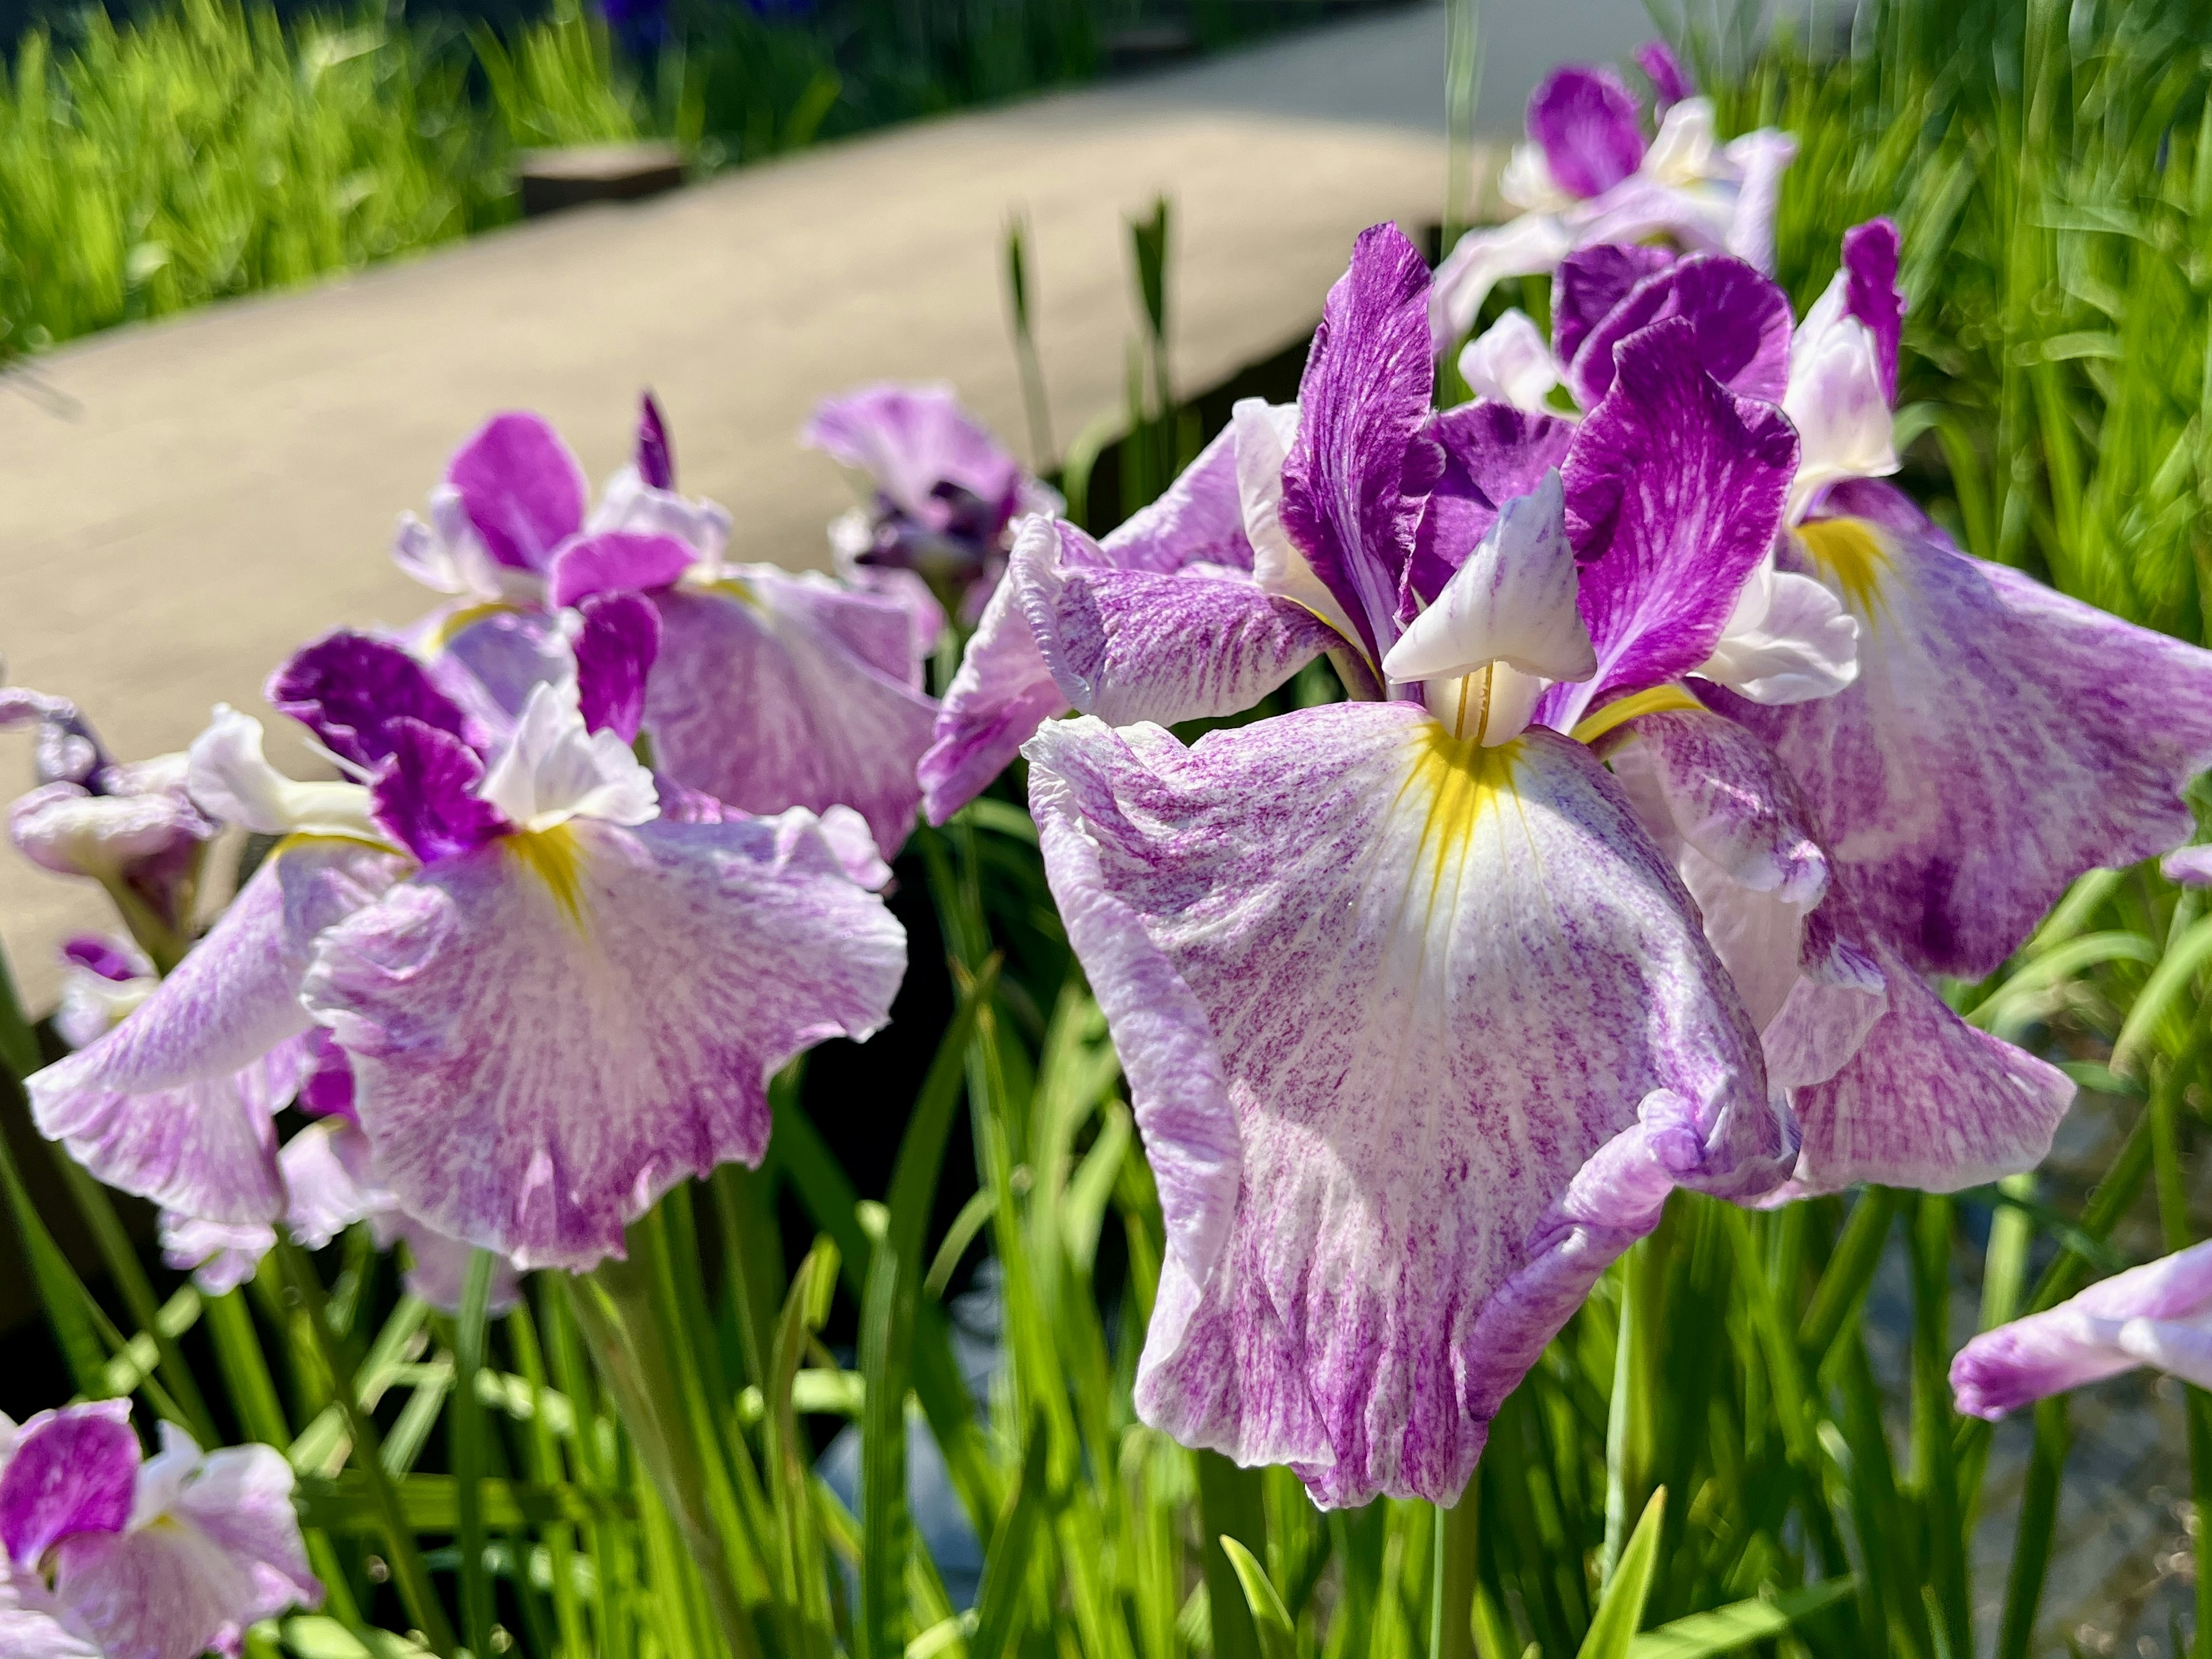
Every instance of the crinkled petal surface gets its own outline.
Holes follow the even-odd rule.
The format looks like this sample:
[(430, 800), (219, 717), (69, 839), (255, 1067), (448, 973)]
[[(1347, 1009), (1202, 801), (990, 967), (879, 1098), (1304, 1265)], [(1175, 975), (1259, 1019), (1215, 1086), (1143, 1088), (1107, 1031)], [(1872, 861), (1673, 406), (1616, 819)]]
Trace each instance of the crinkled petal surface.
[(1700, 360), (1709, 374), (1743, 397), (1779, 402), (1789, 383), (1791, 313), (1787, 298), (1779, 288), (1742, 260), (1722, 255), (1694, 254), (1659, 268), (1642, 280), (1583, 335), (1571, 360), (1567, 380), (1580, 405), (1594, 409), (1613, 384), (1616, 348), (1632, 334), (1665, 317), (1682, 316), (1693, 324)]
[(1495, 1409), (1613, 1255), (1651, 1224), (1676, 1181), (1726, 1192), (1761, 1190), (1779, 1176), (1755, 1037), (1701, 935), (1680, 884), (1589, 750), (1540, 731), (1493, 750), (1456, 741), (1413, 704), (1333, 704), (1182, 744), (1149, 725), (1115, 731), (1091, 719), (1046, 726), (1030, 746), (1032, 804), (1056, 901), (1114, 1033), (1160, 1191), (1170, 1247), (1136, 1388), (1140, 1413), (1186, 1444), (1220, 1449), (1243, 1463), (1288, 1462), (1325, 1504), (1355, 1504), (1380, 1492), (1449, 1499), (1465, 1485)]
[(2009, 570), (1965, 556), (1899, 493), (1877, 483), (1838, 485), (1831, 505), (1857, 515), (1803, 526), (1795, 544), (1859, 622), (1857, 680), (1834, 697), (1771, 708), (1723, 698), (1725, 711), (1765, 737), (1802, 782), (1832, 856), (1849, 870), (1860, 918), (1916, 969), (1978, 979), (1998, 967), (2081, 872), (2153, 857), (2189, 840), (2196, 825), (2180, 791), (2212, 761), (2212, 654), (2122, 622)]
[(736, 581), (702, 592), (672, 590), (655, 595), (662, 619), (661, 650), (647, 689), (646, 721), (660, 768), (682, 782), (751, 813), (777, 813), (796, 805), (817, 812), (840, 803), (860, 811), (884, 855), (894, 856), (911, 830), (921, 792), (916, 765), (930, 744), (937, 705), (908, 684), (909, 617), (880, 599), (845, 591), (825, 580), (751, 567)]
[(283, 1208), (269, 1115), (289, 1099), (312, 1061), (302, 1037), (311, 1024), (297, 997), (315, 934), (384, 890), (402, 862), (388, 851), (356, 842), (312, 840), (285, 843), (270, 855), (209, 933), (151, 996), (106, 1036), (27, 1080), (38, 1127), (102, 1181), (192, 1216), (234, 1224), (272, 1221)]
[(623, 1249), (622, 1230), (677, 1181), (730, 1161), (758, 1162), (769, 1133), (764, 1079), (794, 1054), (831, 1035), (864, 1036), (881, 1025), (904, 968), (903, 932), (875, 896), (854, 884), (808, 813), (771, 819), (616, 827), (580, 818), (542, 835), (513, 836), (432, 867), (324, 937), (306, 983), (305, 1000), (353, 1058), (358, 1117), (374, 1147), (376, 1176), (405, 1208), (441, 1232), (510, 1255), (523, 1265), (583, 1267)]
[(1679, 256), (1672, 248), (1635, 243), (1603, 243), (1576, 250), (1561, 260), (1553, 277), (1552, 313), (1553, 347), (1561, 363), (1573, 363), (1591, 331), (1616, 309), (1641, 282), (1672, 264)]
[(463, 711), (434, 682), (421, 664), (397, 643), (342, 629), (301, 649), (270, 680), (265, 694), (272, 707), (307, 725), (326, 748), (359, 767), (373, 770), (392, 752), (394, 744), (386, 728), (394, 719), (407, 718), (459, 738), (465, 735)]

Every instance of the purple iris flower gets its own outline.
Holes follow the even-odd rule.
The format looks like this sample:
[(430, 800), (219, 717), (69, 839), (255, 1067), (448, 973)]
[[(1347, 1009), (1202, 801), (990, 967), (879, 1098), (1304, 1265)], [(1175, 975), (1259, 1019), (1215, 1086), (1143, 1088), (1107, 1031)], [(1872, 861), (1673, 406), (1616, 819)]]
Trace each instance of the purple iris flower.
[(823, 401), (800, 433), (800, 441), (868, 476), (874, 500), (832, 522), (830, 537), (840, 574), (858, 586), (899, 599), (915, 610), (928, 643), (933, 643), (945, 610), (974, 624), (1005, 569), (1013, 520), (1030, 512), (1057, 513), (1062, 503), (1057, 494), (1030, 476), (985, 427), (960, 405), (950, 386), (878, 383)]
[(57, 1033), (73, 1048), (84, 1047), (116, 1024), (147, 997), (159, 982), (152, 964), (134, 945), (94, 936), (77, 936), (65, 941), (61, 952), (64, 963), (61, 998), (53, 1019)]
[(1654, 41), (1638, 54), (1663, 106), (1655, 137), (1646, 144), (1635, 100), (1610, 68), (1570, 64), (1557, 70), (1531, 94), (1527, 114), (1528, 143), (1517, 147), (1499, 183), (1502, 194), (1522, 213), (1504, 225), (1468, 231), (1438, 268), (1431, 296), (1435, 349), (1443, 352), (1470, 330), (1490, 289), (1501, 279), (1553, 271), (1568, 254), (1580, 248), (1661, 240), (1684, 250), (1733, 253), (1763, 271), (1771, 270), (1780, 177), (1795, 156), (1794, 139), (1765, 128), (1721, 145), (1716, 139), (1711, 102), (1694, 94), (1664, 45)]
[(293, 1500), (293, 1471), (279, 1452), (258, 1444), (204, 1453), (181, 1428), (164, 1422), (160, 1454), (145, 1460), (124, 1401), (104, 1401), (40, 1413), (19, 1427), (0, 1417), (0, 1649), (15, 1659), (194, 1659), (210, 1650), (237, 1654), (247, 1626), (296, 1606), (319, 1606), (323, 1588), (309, 1571)]
[(36, 725), (36, 788), (15, 800), (9, 813), (9, 835), (20, 851), (46, 870), (99, 880), (143, 948), (165, 965), (180, 957), (191, 938), (193, 905), (205, 846), (216, 827), (194, 806), (184, 788), (185, 757), (177, 753), (133, 763), (112, 760), (75, 704), (23, 688), (0, 687), (0, 730), (27, 723)]
[(2017, 1320), (1971, 1339), (1954, 1358), (1949, 1376), (1960, 1413), (1994, 1420), (2027, 1403), (2147, 1365), (2203, 1388), (2212, 1388), (2212, 1243), (2201, 1243), (2101, 1281), (2055, 1308)]
[(441, 684), (487, 730), (512, 721), (535, 686), (562, 672), (558, 614), (599, 595), (643, 594), (658, 617), (660, 651), (641, 718), (659, 769), (673, 781), (751, 814), (848, 805), (860, 812), (884, 856), (894, 855), (911, 829), (921, 792), (914, 770), (928, 741), (936, 706), (922, 691), (924, 647), (906, 605), (813, 574), (724, 562), (729, 517), (720, 507), (678, 495), (665, 427), (647, 398), (635, 464), (617, 475), (592, 510), (581, 468), (552, 428), (535, 415), (504, 414), (491, 420), (456, 453), (423, 520), (404, 519), (394, 555), (403, 568), (455, 600), (428, 622), (418, 639)]
[[(434, 1235), (497, 1251), (521, 1267), (585, 1267), (622, 1249), (622, 1230), (676, 1182), (732, 1159), (757, 1163), (769, 1132), (765, 1078), (797, 1052), (835, 1033), (862, 1036), (882, 1024), (903, 969), (903, 933), (872, 890), (884, 869), (848, 808), (756, 818), (653, 775), (631, 753), (660, 614), (637, 593), (585, 601), (565, 677), (536, 684), (508, 732), (480, 748), (465, 711), (398, 647), (341, 633), (305, 648), (273, 678), (269, 694), (362, 780), (306, 785), (280, 776), (263, 760), (258, 724), (224, 709), (191, 751), (194, 798), (225, 821), (287, 837), (179, 969), (112, 1032), (29, 1081), (38, 1124), (105, 1181), (154, 1199), (185, 1222), (264, 1228), (296, 1213), (301, 1176), (275, 1149), (269, 1112), (313, 1080), (326, 1057), (314, 1025), (342, 1049), (367, 1163), (336, 1127), (324, 1152), (352, 1169), (369, 1214), (388, 1201)], [(336, 1112), (343, 1091), (331, 1079), (311, 1095)]]

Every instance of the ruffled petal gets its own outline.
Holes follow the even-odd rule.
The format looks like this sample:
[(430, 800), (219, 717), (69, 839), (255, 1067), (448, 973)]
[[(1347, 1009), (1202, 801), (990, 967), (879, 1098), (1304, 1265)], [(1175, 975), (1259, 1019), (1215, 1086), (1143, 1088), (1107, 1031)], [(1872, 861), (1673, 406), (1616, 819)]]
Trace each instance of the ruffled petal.
[(55, 1543), (73, 1534), (121, 1532), (129, 1521), (142, 1454), (125, 1404), (100, 1402), (62, 1409), (27, 1427), (0, 1475), (0, 1543), (17, 1567), (32, 1568)]
[(1693, 254), (1662, 267), (1637, 283), (1583, 337), (1571, 361), (1567, 378), (1577, 400), (1585, 409), (1594, 409), (1614, 382), (1616, 347), (1629, 336), (1665, 317), (1685, 316), (1695, 325), (1698, 356), (1707, 374), (1741, 396), (1779, 403), (1790, 383), (1792, 319), (1786, 295), (1744, 261), (1721, 255)]
[(469, 523), (494, 561), (511, 568), (544, 573), (556, 547), (582, 527), (588, 492), (587, 482), (572, 452), (548, 422), (532, 413), (506, 413), (493, 417), (455, 453), (446, 473)]
[[(1103, 555), (1073, 525), (1038, 516), (1024, 520), (1007, 575), (1045, 663), (1066, 702), (1115, 726), (1151, 720), (1163, 724), (1241, 713), (1287, 680), (1312, 657), (1342, 642), (1341, 636), (1308, 609), (1261, 590), (1247, 574), (1115, 569), (1102, 563)], [(1063, 559), (1062, 550), (1073, 543), (1081, 563)]]
[(1610, 66), (1570, 65), (1558, 69), (1533, 91), (1527, 107), (1526, 125), (1530, 138), (1542, 147), (1552, 179), (1573, 196), (1586, 198), (1595, 197), (1635, 173), (1643, 161), (1645, 148), (1634, 97)]
[(1012, 582), (1002, 582), (988, 602), (935, 720), (933, 740), (917, 766), (926, 815), (932, 824), (943, 824), (963, 805), (979, 794), (1011, 763), (1041, 723), (1067, 711), (1069, 705), (1040, 651)]
[(556, 608), (573, 607), (594, 595), (626, 591), (645, 591), (673, 584), (697, 562), (697, 553), (684, 542), (668, 535), (605, 530), (566, 544), (551, 565), (548, 600)]
[(642, 721), (647, 678), (659, 651), (660, 631), (659, 614), (648, 599), (636, 592), (594, 595), (580, 605), (581, 625), (574, 644), (580, 711), (588, 731), (612, 730), (625, 744), (634, 743)]
[(1548, 394), (1561, 382), (1560, 365), (1531, 319), (1517, 308), (1510, 308), (1482, 335), (1470, 341), (1459, 356), (1458, 370), (1474, 399), (1494, 399), (1534, 413), (1547, 412)]
[(374, 770), (391, 753), (394, 745), (386, 728), (394, 719), (408, 719), (459, 738), (465, 736), (463, 711), (434, 684), (422, 665), (398, 644), (349, 630), (337, 630), (301, 649), (270, 678), (264, 694), (272, 707), (307, 726), (325, 748), (366, 772)]
[[(1254, 550), (1247, 536), (1240, 485), (1240, 448), (1237, 422), (1251, 417), (1240, 413), (1247, 405), (1271, 417), (1284, 411), (1257, 398), (1239, 401), (1231, 425), (1212, 440), (1159, 498), (1140, 509), (1105, 537), (1102, 548), (1107, 562), (1118, 568), (1170, 573), (1194, 564), (1249, 570), (1254, 566)], [(1295, 405), (1287, 411), (1294, 422)]]
[(1766, 553), (1778, 526), (1798, 448), (1788, 422), (1773, 404), (1734, 395), (1707, 374), (1694, 323), (1678, 316), (1650, 325), (1617, 347), (1618, 378), (1605, 400), (1579, 427), (1563, 469), (1570, 526), (1584, 560), (1579, 599), (1601, 665), (1594, 680), (1565, 692), (1553, 723), (1569, 728), (1587, 709), (1691, 672), (1711, 656), (1746, 581)]
[(1136, 1389), (1141, 1414), (1187, 1444), (1218, 1448), (1243, 1463), (1289, 1462), (1324, 1504), (1356, 1504), (1381, 1492), (1450, 1501), (1463, 1487), (1496, 1407), (1607, 1261), (1652, 1224), (1670, 1185), (1748, 1193), (1779, 1177), (1754, 1034), (1700, 934), (1682, 889), (1588, 750), (1541, 732), (1494, 750), (1453, 741), (1415, 706), (1329, 705), (1181, 744), (1152, 726), (1114, 731), (1091, 719), (1047, 726), (1030, 745), (1032, 800), (1056, 902), (1115, 1035), (1161, 1193), (1170, 1249)]
[(167, 1208), (160, 1212), (157, 1235), (165, 1263), (176, 1271), (191, 1273), (195, 1285), (206, 1295), (222, 1296), (252, 1279), (276, 1240), (275, 1228), (266, 1224), (225, 1224), (188, 1216)]
[(1670, 247), (1635, 243), (1605, 243), (1581, 248), (1562, 258), (1553, 276), (1552, 316), (1553, 346), (1561, 363), (1573, 363), (1591, 331), (1616, 309), (1641, 282), (1672, 264), (1680, 256)]
[(420, 861), (426, 863), (477, 847), (510, 827), (498, 809), (477, 793), (485, 772), (477, 751), (450, 733), (404, 717), (386, 722), (380, 736), (387, 750), (385, 764), (370, 791), (374, 823)]
[(1960, 1413), (1995, 1419), (2023, 1404), (2132, 1369), (2146, 1360), (2141, 1342), (2122, 1346), (2121, 1332), (2130, 1322), (2202, 1323), (2212, 1304), (2212, 1243), (2202, 1243), (2099, 1282), (2055, 1308), (2022, 1318), (1974, 1337), (1955, 1355), (1949, 1375)]
[(1883, 484), (1838, 485), (1832, 504), (1864, 516), (1818, 521), (1798, 532), (1808, 569), (1838, 594), (1860, 625), (1857, 681), (1836, 696), (1778, 708), (1729, 702), (1726, 711), (1768, 739), (1802, 783), (1832, 855), (1847, 868), (1861, 917), (1915, 969), (1978, 979), (1996, 969), (2083, 871), (2151, 858), (2191, 839), (2196, 822), (2180, 792), (2212, 759), (2212, 654), (2119, 621), (2009, 570), (1964, 556), (1905, 498)]
[(1498, 227), (1477, 228), (1465, 234), (1435, 272), (1429, 307), (1432, 349), (1440, 356), (1470, 331), (1490, 291), (1500, 280), (1551, 272), (1577, 244), (1573, 234), (1554, 215), (1528, 212)]
[(139, 1008), (106, 1036), (27, 1080), (37, 1125), (103, 1182), (194, 1216), (237, 1224), (271, 1221), (283, 1209), (269, 1115), (289, 1099), (311, 1061), (301, 1037), (310, 1024), (297, 996), (314, 934), (382, 892), (401, 864), (395, 856), (356, 842), (300, 842), (274, 852), (203, 941)]
[(1480, 400), (1444, 411), (1433, 418), (1429, 433), (1442, 447), (1445, 458), (1443, 473), (1425, 502), (1400, 599), (1399, 617), (1408, 622), (1422, 605), (1434, 602), (1455, 571), (1490, 532), (1504, 503), (1534, 491), (1546, 474), (1563, 464), (1575, 432), (1574, 423), (1554, 416), (1532, 413), (1494, 401)]
[(52, 1597), (40, 1579), (32, 1573), (14, 1573), (0, 1564), (0, 1651), (15, 1659), (111, 1659), (101, 1650), (95, 1637)]
[(655, 595), (664, 624), (660, 654), (647, 688), (646, 724), (660, 767), (678, 781), (750, 812), (773, 813), (797, 805), (817, 812), (840, 803), (860, 811), (884, 854), (894, 856), (909, 833), (921, 793), (916, 767), (929, 745), (937, 707), (904, 678), (912, 648), (901, 643), (896, 672), (887, 671), (886, 653), (858, 650), (864, 639), (896, 630), (903, 642), (909, 625), (906, 615), (882, 600), (840, 589), (827, 580), (751, 567), (738, 582), (702, 592), (678, 589)]
[(513, 1255), (522, 1265), (581, 1267), (623, 1249), (622, 1230), (677, 1181), (731, 1160), (758, 1162), (769, 1130), (764, 1079), (798, 1051), (833, 1035), (864, 1036), (883, 1024), (904, 965), (903, 933), (878, 899), (853, 884), (806, 812), (775, 819), (618, 828), (581, 818), (546, 834), (511, 837), (432, 867), (323, 938), (304, 998), (352, 1058), (359, 1118), (374, 1148), (377, 1176), (403, 1206), (441, 1232)]
[[(239, 1628), (296, 1606), (313, 1607), (322, 1601), (323, 1587), (309, 1569), (294, 1498), (295, 1475), (287, 1460), (271, 1446), (251, 1445), (218, 1449), (207, 1455), (186, 1482), (169, 1513), (179, 1524), (196, 1528), (233, 1562), (245, 1570), (253, 1586), (253, 1598), (233, 1615)], [(183, 1436), (164, 1425), (165, 1451)]]
[(1347, 273), (1331, 289), (1301, 384), (1297, 434), (1283, 469), (1282, 525), (1315, 574), (1353, 624), (1370, 665), (1378, 662), (1393, 631), (1401, 576), (1410, 555), (1424, 501), (1443, 469), (1442, 449), (1425, 432), (1434, 373), (1425, 313), (1428, 274), (1419, 252), (1394, 225), (1382, 224), (1361, 233)]

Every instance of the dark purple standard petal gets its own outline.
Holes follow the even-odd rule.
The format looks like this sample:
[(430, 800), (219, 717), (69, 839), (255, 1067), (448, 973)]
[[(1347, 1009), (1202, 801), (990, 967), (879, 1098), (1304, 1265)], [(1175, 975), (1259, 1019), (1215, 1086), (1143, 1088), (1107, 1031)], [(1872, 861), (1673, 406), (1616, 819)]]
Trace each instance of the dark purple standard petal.
[(433, 683), (424, 667), (398, 645), (348, 630), (338, 630), (301, 649), (272, 677), (264, 692), (272, 707), (307, 725), (331, 751), (362, 768), (374, 769), (393, 751), (389, 723), (404, 717), (459, 738), (465, 725), (461, 709)]
[(1897, 286), (1900, 240), (1895, 222), (1884, 216), (1849, 229), (1842, 239), (1843, 267), (1848, 274), (1845, 311), (1865, 325), (1873, 334), (1885, 392), (1893, 404), (1896, 395), (1899, 352), (1905, 301)]
[(70, 1534), (121, 1532), (129, 1520), (142, 1451), (128, 1419), (127, 1402), (106, 1401), (59, 1411), (29, 1430), (0, 1476), (0, 1540), (18, 1567), (30, 1567), (53, 1545)]
[(1594, 408), (1611, 387), (1616, 373), (1615, 349), (1622, 340), (1663, 317), (1686, 316), (1695, 325), (1698, 347), (1705, 372), (1739, 394), (1778, 403), (1787, 387), (1792, 321), (1787, 297), (1778, 287), (1745, 262), (1725, 256), (1698, 253), (1665, 266), (1642, 280), (1585, 334), (1568, 364), (1567, 382), (1583, 408)]
[(673, 457), (661, 411), (651, 391), (642, 393), (635, 461), (641, 481), (653, 489), (672, 490), (676, 485)]
[(1607, 66), (1565, 65), (1554, 71), (1531, 95), (1527, 110), (1527, 129), (1531, 138), (1542, 147), (1553, 179), (1564, 190), (1582, 198), (1594, 198), (1637, 172), (1645, 150), (1635, 100), (1615, 71)]
[(653, 605), (639, 592), (623, 592), (594, 596), (581, 605), (583, 626), (574, 643), (580, 711), (589, 730), (613, 729), (627, 742), (635, 742), (642, 720), (647, 677), (659, 650), (661, 620)]
[(481, 757), (457, 737), (415, 720), (401, 718), (388, 724), (392, 751), (372, 786), (372, 812), (376, 821), (424, 865), (480, 846), (510, 827), (496, 809), (473, 793), (485, 774)]
[(447, 469), (447, 482), (459, 493), (465, 513), (495, 561), (509, 568), (543, 572), (555, 547), (581, 527), (588, 494), (586, 481), (574, 455), (550, 423), (532, 413), (506, 413), (493, 417), (456, 453)]
[(697, 554), (683, 542), (668, 535), (623, 532), (604, 532), (584, 538), (565, 548), (551, 567), (549, 599), (555, 607), (575, 606), (592, 595), (622, 591), (643, 592), (672, 585), (697, 562)]
[(1652, 84), (1657, 101), (1662, 106), (1680, 102), (1696, 94), (1694, 82), (1667, 42), (1656, 38), (1639, 46), (1633, 53), (1637, 62)]
[(1563, 259), (1553, 278), (1552, 327), (1553, 352), (1561, 364), (1571, 364), (1591, 331), (1602, 322), (1639, 283), (1673, 264), (1678, 256), (1671, 247), (1607, 243), (1576, 251)]
[(1361, 233), (1346, 273), (1331, 289), (1300, 386), (1298, 432), (1284, 467), (1280, 522), (1320, 579), (1355, 623), (1370, 660), (1380, 662), (1425, 496), (1443, 468), (1442, 450), (1423, 430), (1428, 417), (1433, 370), (1426, 311), (1427, 269), (1418, 251), (1393, 225), (1385, 223)]
[(1599, 657), (1599, 673), (1587, 684), (1563, 688), (1544, 717), (1571, 724), (1588, 708), (1692, 672), (1710, 655), (1747, 579), (1777, 534), (1798, 454), (1796, 435), (1778, 407), (1731, 393), (1705, 371), (1695, 325), (1680, 317), (1665, 319), (1630, 337), (1617, 349), (1620, 373), (1613, 390), (1578, 429), (1563, 469), (1571, 534), (1583, 560), (1578, 604)]
[(1421, 605), (1434, 601), (1448, 580), (1490, 529), (1504, 503), (1534, 490), (1547, 471), (1563, 464), (1575, 430), (1568, 420), (1525, 411), (1499, 402), (1480, 401), (1449, 410), (1432, 418), (1429, 433), (1441, 444), (1445, 457), (1443, 473), (1426, 501), (1400, 600), (1400, 619), (1408, 621)]

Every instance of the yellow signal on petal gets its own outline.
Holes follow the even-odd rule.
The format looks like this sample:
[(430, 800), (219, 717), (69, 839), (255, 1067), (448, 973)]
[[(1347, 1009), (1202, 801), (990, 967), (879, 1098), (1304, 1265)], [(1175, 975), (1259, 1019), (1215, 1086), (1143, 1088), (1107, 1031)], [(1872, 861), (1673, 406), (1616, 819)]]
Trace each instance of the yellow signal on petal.
[(1420, 737), (1405, 793), (1418, 795), (1425, 816), (1420, 843), (1434, 882), (1440, 886), (1445, 871), (1464, 848), (1474, 828), (1486, 815), (1517, 793), (1515, 775), (1521, 744), (1519, 738), (1492, 747), (1485, 747), (1474, 737), (1458, 738), (1439, 722), (1427, 725)]
[(514, 605), (495, 600), (456, 610), (440, 620), (426, 639), (426, 645), (433, 654), (442, 653), (459, 635), (477, 623), (490, 617), (519, 610)]
[(1668, 683), (1632, 694), (1595, 710), (1575, 726), (1570, 736), (1589, 746), (1629, 721), (1644, 714), (1670, 711), (1704, 712), (1705, 705), (1679, 684)]
[(1810, 521), (1797, 526), (1796, 534), (1814, 559), (1822, 576), (1839, 589), (1856, 615), (1869, 623), (1881, 603), (1881, 583), (1892, 560), (1876, 527), (1857, 518), (1841, 517)]
[(543, 830), (519, 831), (503, 838), (503, 845), (545, 884), (556, 902), (580, 933), (585, 927), (581, 878), (584, 851), (571, 823), (563, 823)]

